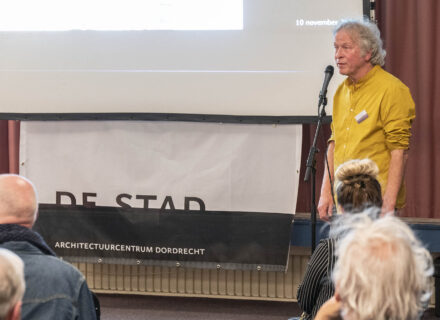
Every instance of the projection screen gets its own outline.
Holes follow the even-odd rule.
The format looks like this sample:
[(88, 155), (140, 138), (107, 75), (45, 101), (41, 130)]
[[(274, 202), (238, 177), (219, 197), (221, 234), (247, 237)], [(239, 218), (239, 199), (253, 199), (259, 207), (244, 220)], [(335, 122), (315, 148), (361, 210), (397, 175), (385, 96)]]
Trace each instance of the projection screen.
[[(365, 10), (365, 0), (208, 0), (92, 1), (44, 0), (37, 1), (15, 0), (2, 2), (0, 10), (0, 45), (1, 49), (0, 70), (0, 118), (5, 119), (16, 119), (23, 115), (37, 115), (37, 119), (45, 119), (45, 115), (52, 114), (130, 113), (137, 114), (259, 116), (316, 116), (317, 102), (326, 66), (333, 63), (333, 27), (341, 18), (361, 18)], [(336, 74), (329, 86), (329, 98), (343, 78)], [(331, 112), (331, 97), (327, 111)], [(8, 7), (7, 2), (16, 4)]]

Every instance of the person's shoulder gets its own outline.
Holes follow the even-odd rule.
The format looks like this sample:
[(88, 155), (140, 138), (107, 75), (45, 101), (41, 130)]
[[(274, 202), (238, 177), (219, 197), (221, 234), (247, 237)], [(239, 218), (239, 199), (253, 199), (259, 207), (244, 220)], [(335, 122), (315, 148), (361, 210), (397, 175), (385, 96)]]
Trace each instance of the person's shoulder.
[(331, 247), (333, 244), (333, 239), (329, 238), (325, 238), (325, 239), (320, 240), (316, 248), (316, 250), (323, 250), (327, 251), (329, 247)]
[(83, 276), (81, 272), (79, 270), (69, 263), (57, 257), (51, 256), (45, 256), (47, 260), (47, 264), (52, 266), (62, 272), (69, 273), (79, 276)]
[(1, 244), (0, 243), (0, 247), (5, 248), (15, 253), (20, 256), (22, 255), (31, 254), (39, 254), (42, 252), (35, 247), (35, 246), (30, 243), (26, 241), (8, 241)]
[(83, 280), (85, 279), (82, 273), (75, 267), (69, 263), (57, 257), (51, 256), (47, 256), (46, 254), (45, 258), (42, 263), (45, 264), (48, 269), (52, 272), (56, 273), (61, 276), (63, 275), (70, 278), (74, 278), (79, 280)]
[(319, 242), (319, 245), (327, 246), (335, 240), (332, 238), (323, 238), (325, 239), (321, 239)]
[(80, 271), (72, 265), (55, 256), (44, 254), (42, 251), (32, 244), (24, 241), (18, 242), (9, 242), (7, 247), (18, 255), (24, 262), (26, 267), (24, 273), (37, 274), (42, 277), (61, 277), (71, 279), (76, 279), (80, 281), (84, 281), (84, 277)]
[(377, 72), (378, 75), (385, 86), (390, 88), (399, 89), (409, 90), (408, 86), (403, 83), (398, 77), (385, 70), (381, 67), (378, 67)]

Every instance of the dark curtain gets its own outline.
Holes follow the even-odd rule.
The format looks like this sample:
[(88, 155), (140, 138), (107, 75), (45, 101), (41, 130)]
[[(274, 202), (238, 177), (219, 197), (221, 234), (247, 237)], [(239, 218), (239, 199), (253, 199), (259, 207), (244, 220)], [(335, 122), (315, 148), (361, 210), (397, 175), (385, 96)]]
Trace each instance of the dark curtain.
[(8, 141), (8, 128), (7, 121), (3, 120), (0, 120), (0, 173), (5, 173), (9, 172), (9, 160)]
[(407, 202), (403, 215), (411, 217), (440, 218), (440, 190), (439, 186), (440, 176), (440, 143), (436, 141), (440, 134), (440, 20), (440, 0), (376, 0), (376, 9), (378, 24), (382, 34), (387, 52), (385, 69), (401, 79), (410, 89), (416, 104), (416, 118), (413, 126), (409, 157), (406, 170)]

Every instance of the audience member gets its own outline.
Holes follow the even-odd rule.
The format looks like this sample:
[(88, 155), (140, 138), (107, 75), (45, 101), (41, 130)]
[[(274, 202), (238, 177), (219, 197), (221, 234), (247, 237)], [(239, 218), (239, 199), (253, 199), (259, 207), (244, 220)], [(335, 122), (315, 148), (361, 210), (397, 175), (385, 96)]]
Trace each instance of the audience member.
[(338, 237), (336, 254), (337, 258), (333, 278), (336, 288), (335, 296), (327, 301), (317, 313), (316, 320), (335, 319), (366, 320), (412, 320), (419, 319), (427, 306), (431, 295), (431, 276), (433, 272), (432, 258), (408, 226), (398, 218), (390, 215), (376, 220), (369, 212), (359, 214), (338, 218), (337, 225), (331, 229), (332, 237)]
[[(336, 181), (335, 182), (338, 206), (340, 211), (354, 213), (362, 211), (365, 208), (371, 206), (382, 207), (382, 202), (381, 189), (380, 184), (377, 179), (378, 173), (378, 167), (374, 162), (368, 159), (361, 160), (351, 160), (346, 162), (339, 167), (335, 174)], [(322, 304), (332, 297), (334, 293), (334, 288), (331, 277), (335, 261), (334, 251), (335, 245), (335, 239), (329, 238), (320, 241), (313, 254), (310, 260), (303, 280), (297, 291), (297, 297), (299, 305), (304, 312), (300, 319), (313, 319)]]
[(22, 319), (96, 319), (96, 315), (92, 295), (82, 274), (71, 265), (57, 258), (38, 233), (31, 230), (37, 218), (37, 198), (36, 191), (32, 183), (25, 178), (17, 175), (0, 175), (0, 247), (11, 250), (23, 260), (25, 267), (26, 288), (22, 305)]
[(0, 248), (0, 320), (21, 320), (21, 301), (25, 290), (24, 267), (22, 260), (15, 254), (9, 250)]
[(366, 208), (373, 206), (378, 207), (382, 207), (382, 201), (381, 186), (378, 180), (379, 170), (376, 164), (371, 159), (364, 159), (360, 160), (351, 160), (346, 162), (339, 167), (335, 174), (335, 187), (339, 212), (348, 212), (352, 213), (361, 212)]

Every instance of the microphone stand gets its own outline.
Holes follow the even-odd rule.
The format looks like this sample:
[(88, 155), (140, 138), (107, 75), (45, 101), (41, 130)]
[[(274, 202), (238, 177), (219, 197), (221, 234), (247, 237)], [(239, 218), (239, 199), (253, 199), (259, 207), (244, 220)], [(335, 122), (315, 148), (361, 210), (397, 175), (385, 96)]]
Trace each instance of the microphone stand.
[(318, 109), (320, 108), (316, 130), (312, 145), (310, 149), (306, 164), (306, 169), (304, 181), (306, 182), (309, 180), (310, 174), (312, 175), (311, 192), (311, 248), (313, 254), (316, 246), (316, 219), (317, 211), (315, 198), (316, 192), (316, 161), (315, 157), (319, 150), (316, 146), (317, 141), (324, 117), (326, 116), (325, 107), (327, 104), (327, 98), (324, 93), (324, 95), (320, 95)]

